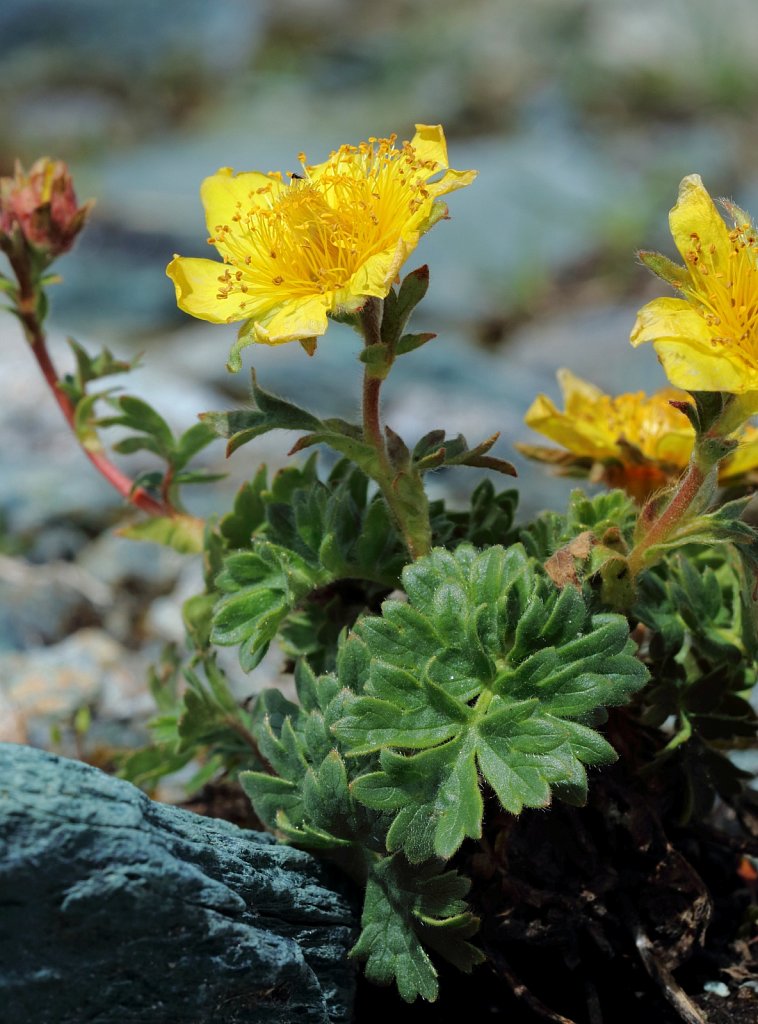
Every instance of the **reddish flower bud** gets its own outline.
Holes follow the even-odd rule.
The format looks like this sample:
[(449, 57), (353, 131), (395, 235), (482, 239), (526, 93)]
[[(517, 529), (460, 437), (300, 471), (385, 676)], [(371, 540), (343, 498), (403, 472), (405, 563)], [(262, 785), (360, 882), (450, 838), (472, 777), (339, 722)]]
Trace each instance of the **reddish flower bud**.
[(47, 262), (70, 249), (83, 226), (92, 204), (92, 200), (78, 208), (70, 172), (64, 162), (41, 158), (32, 165), (27, 174), (17, 162), (14, 176), (0, 178), (0, 247), (10, 253), (23, 240), (45, 257)]

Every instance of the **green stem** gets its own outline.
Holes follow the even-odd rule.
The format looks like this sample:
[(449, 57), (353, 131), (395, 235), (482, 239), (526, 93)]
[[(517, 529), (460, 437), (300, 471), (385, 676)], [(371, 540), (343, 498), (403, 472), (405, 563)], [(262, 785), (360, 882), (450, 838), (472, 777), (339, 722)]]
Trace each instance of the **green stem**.
[[(391, 464), (381, 423), (380, 404), (380, 395), (383, 378), (375, 375), (370, 364), (367, 363), (364, 371), (363, 390), (363, 427), (364, 441), (373, 447), (378, 456), (378, 469), (374, 477), (385, 499), (410, 555), (414, 560), (431, 550), (430, 531), (427, 514), (423, 530), (414, 529), (406, 510), (405, 502), (401, 501), (396, 485), (396, 474)], [(381, 324), (383, 308), (382, 300), (369, 297), (361, 313), (365, 343), (367, 347), (381, 343)], [(426, 496), (419, 478), (418, 507), (427, 508)]]

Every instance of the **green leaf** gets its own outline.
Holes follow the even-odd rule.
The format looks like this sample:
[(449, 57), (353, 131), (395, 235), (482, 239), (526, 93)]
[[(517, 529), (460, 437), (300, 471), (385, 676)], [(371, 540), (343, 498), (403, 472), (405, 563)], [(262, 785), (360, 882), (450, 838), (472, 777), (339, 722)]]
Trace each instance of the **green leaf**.
[(171, 461), (175, 471), (183, 469), (196, 454), (216, 439), (217, 435), (209, 423), (201, 422), (192, 426), (179, 437), (175, 445), (175, 450)]
[(424, 332), (415, 334), (406, 334), (401, 337), (398, 342), (395, 350), (397, 355), (405, 354), (416, 350), (437, 337), (435, 333)]
[(194, 751), (200, 746), (216, 743), (225, 751), (231, 751), (244, 756), (248, 764), (256, 761), (254, 746), (251, 733), (252, 721), (250, 716), (237, 702), (222, 671), (213, 660), (203, 661), (203, 678), (195, 671), (184, 671), (187, 684), (178, 722), (179, 750)]
[(182, 607), (182, 618), (191, 642), (197, 650), (206, 650), (210, 644), (210, 634), (213, 609), (215, 602), (215, 594), (202, 593), (193, 596), (186, 600)]
[(203, 549), (204, 522), (193, 517), (182, 515), (171, 517), (155, 517), (126, 525), (117, 531), (119, 535), (134, 540), (153, 542), (172, 548), (182, 554), (199, 554)]
[(646, 554), (647, 560), (653, 564), (664, 554), (688, 545), (718, 546), (724, 542), (730, 542), (739, 548), (748, 565), (758, 571), (758, 530), (742, 518), (746, 508), (752, 499), (752, 494), (726, 503), (712, 512), (699, 515), (687, 520), (675, 529), (664, 542), (650, 546)]
[(128, 429), (135, 429), (149, 436), (155, 446), (153, 450), (168, 459), (173, 451), (174, 443), (172, 431), (164, 419), (146, 402), (133, 396), (122, 396), (117, 399), (113, 399), (111, 403), (120, 413), (116, 416), (103, 418), (98, 421), (98, 425), (103, 427), (116, 426), (122, 426)]
[(222, 518), (219, 530), (231, 548), (244, 548), (249, 546), (253, 533), (265, 520), (265, 506), (263, 494), (267, 489), (267, 472), (265, 466), (261, 466), (252, 481), (242, 485), (235, 498), (232, 511)]
[(463, 435), (458, 435), (454, 438), (445, 438), (443, 431), (431, 431), (418, 443), (414, 452), (414, 466), (421, 473), (444, 466), (463, 465), (490, 469), (512, 476), (518, 475), (511, 463), (487, 454), (499, 438), (499, 434), (495, 434), (469, 450), (468, 443)]
[(225, 646), (240, 645), (240, 664), (247, 672), (255, 667), (288, 614), (310, 591), (328, 580), (327, 574), (291, 550), (260, 540), (253, 551), (235, 553), (225, 560), (224, 569), (217, 579), (217, 585), (223, 596), (216, 607), (211, 634), (212, 642)]
[(73, 378), (69, 377), (66, 382), (66, 389), (73, 401), (77, 403), (84, 398), (87, 384), (107, 376), (129, 372), (139, 365), (141, 355), (128, 361), (115, 358), (108, 348), (104, 348), (92, 357), (79, 343), (71, 338), (67, 339), (76, 360), (76, 372)]
[[(405, 557), (403, 547), (380, 496), (367, 501), (368, 482), (364, 474), (346, 461), (339, 462), (326, 485), (317, 479), (314, 456), (302, 470), (292, 468), (279, 472), (268, 489), (264, 470), (237, 495), (233, 512), (221, 522), (221, 533), (231, 545), (249, 549), (228, 554), (214, 585), (222, 593), (214, 619), (213, 642), (226, 646), (241, 644), (241, 662), (246, 668), (254, 665), (278, 631), (286, 648), (295, 658), (307, 653), (325, 664), (325, 644), (330, 644), (329, 665), (333, 662), (335, 640), (344, 621), (350, 625), (373, 591), (396, 586)], [(338, 585), (331, 598), (322, 591), (341, 580), (364, 581), (345, 588), (344, 599)], [(350, 591), (357, 591), (357, 608), (346, 608)]]
[(302, 802), (299, 789), (294, 783), (279, 777), (260, 772), (244, 771), (239, 774), (239, 781), (250, 800), (258, 817), (270, 830), (276, 830), (278, 817), (282, 812), (297, 819), (302, 819)]
[(230, 454), (249, 441), (274, 429), (317, 431), (322, 425), (321, 420), (295, 405), (266, 391), (258, 385), (256, 371), (251, 370), (253, 408), (226, 412), (210, 412), (201, 414), (201, 420), (206, 423), (220, 436), (228, 439), (227, 454)]
[(438, 996), (437, 971), (422, 945), (422, 941), (431, 945), (445, 958), (466, 972), (485, 957), (467, 941), (478, 927), (478, 920), (467, 911), (463, 900), (470, 883), (453, 872), (440, 873), (436, 863), (411, 868), (400, 854), (373, 862), (367, 883), (360, 936), (350, 956), (364, 960), (367, 979), (385, 986), (395, 980), (402, 999), (411, 1003), (419, 996), (433, 1002)]
[(410, 861), (451, 857), (465, 838), (480, 835), (482, 807), (479, 774), (492, 785), (504, 807), (512, 812), (548, 804), (554, 787), (578, 800), (586, 788), (584, 765), (613, 761), (615, 752), (590, 726), (599, 708), (626, 702), (644, 685), (648, 672), (635, 655), (626, 618), (613, 614), (592, 615), (578, 590), (556, 588), (519, 544), (507, 549), (496, 546), (481, 552), (463, 543), (452, 553), (439, 548), (405, 568), (402, 576), (409, 603), (384, 602), (381, 618), (363, 618), (354, 628), (370, 659), (363, 693), (347, 694), (334, 731), (349, 755), (361, 757), (380, 750), (380, 769), (356, 780), (353, 792), (370, 807), (396, 813), (388, 835), (388, 850), (402, 849)]
[[(676, 552), (639, 577), (638, 601), (632, 612), (650, 631), (649, 656), (657, 683), (644, 692), (644, 721), (660, 727), (667, 718), (675, 717), (674, 733), (683, 745), (720, 744), (734, 746), (755, 735), (758, 725), (755, 714), (744, 696), (758, 682), (758, 640), (752, 575), (737, 550), (730, 543), (711, 547), (690, 547)], [(704, 782), (698, 774), (698, 785), (702, 790)]]

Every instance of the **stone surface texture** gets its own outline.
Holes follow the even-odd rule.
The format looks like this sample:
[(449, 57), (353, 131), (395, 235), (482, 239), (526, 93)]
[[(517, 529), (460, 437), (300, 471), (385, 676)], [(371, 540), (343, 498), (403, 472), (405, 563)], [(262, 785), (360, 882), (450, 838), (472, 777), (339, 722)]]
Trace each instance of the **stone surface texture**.
[(354, 976), (346, 955), (355, 938), (352, 909), (321, 865), (306, 853), (276, 844), (271, 837), (150, 800), (133, 786), (81, 763), (21, 745), (0, 744), (0, 1016), (6, 1024), (287, 1024), (322, 1024), (349, 1020)]

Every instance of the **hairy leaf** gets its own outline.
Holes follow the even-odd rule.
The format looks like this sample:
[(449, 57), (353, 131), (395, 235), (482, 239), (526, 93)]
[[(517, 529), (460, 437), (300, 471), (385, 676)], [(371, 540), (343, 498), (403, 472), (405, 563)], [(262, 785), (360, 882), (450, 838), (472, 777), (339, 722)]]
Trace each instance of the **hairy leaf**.
[(385, 985), (395, 981), (402, 999), (412, 1003), (418, 995), (432, 1002), (438, 995), (437, 971), (421, 943), (431, 946), (442, 956), (467, 972), (485, 957), (467, 941), (478, 927), (478, 920), (467, 911), (464, 899), (470, 883), (453, 871), (443, 872), (434, 863), (412, 868), (400, 854), (373, 862), (369, 875), (361, 923), (362, 931), (350, 955), (365, 961), (366, 976), (375, 983)]
[(563, 787), (579, 800), (587, 785), (584, 766), (612, 762), (615, 751), (590, 727), (598, 708), (626, 702), (646, 681), (647, 671), (635, 655), (626, 619), (618, 614), (590, 614), (580, 593), (573, 588), (557, 589), (518, 545), (480, 551), (462, 544), (453, 553), (438, 549), (404, 569), (402, 578), (409, 602), (385, 601), (381, 618), (363, 618), (354, 629), (370, 660), (363, 694), (347, 696), (343, 714), (334, 729), (350, 755), (381, 754), (379, 769), (355, 780), (354, 793), (369, 806), (396, 814), (388, 838), (389, 850), (402, 849), (414, 863), (435, 856), (450, 858), (464, 839), (481, 835), (480, 776), (492, 786), (505, 809), (517, 814), (524, 807), (549, 804), (553, 786)]

